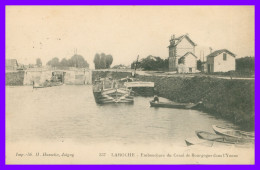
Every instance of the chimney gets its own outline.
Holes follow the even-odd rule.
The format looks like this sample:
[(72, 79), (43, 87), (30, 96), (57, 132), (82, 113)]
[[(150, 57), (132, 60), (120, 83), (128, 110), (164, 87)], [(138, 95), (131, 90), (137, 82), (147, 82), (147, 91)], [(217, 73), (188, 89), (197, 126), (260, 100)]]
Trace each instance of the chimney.
[(211, 54), (213, 49), (211, 48), (213, 47), (209, 47), (210, 53)]
[(175, 36), (174, 33), (171, 37), (170, 41), (170, 45), (174, 46), (175, 44)]

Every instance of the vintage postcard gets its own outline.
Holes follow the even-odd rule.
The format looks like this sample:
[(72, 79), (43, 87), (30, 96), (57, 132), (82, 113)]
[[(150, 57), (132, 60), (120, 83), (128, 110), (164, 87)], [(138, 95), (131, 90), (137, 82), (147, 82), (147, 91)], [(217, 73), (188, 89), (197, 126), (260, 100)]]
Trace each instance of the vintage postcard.
[(255, 6), (6, 6), (6, 113), (6, 164), (171, 164), (255, 164), (255, 120), (254, 99), (255, 73), (254, 69), (255, 45)]

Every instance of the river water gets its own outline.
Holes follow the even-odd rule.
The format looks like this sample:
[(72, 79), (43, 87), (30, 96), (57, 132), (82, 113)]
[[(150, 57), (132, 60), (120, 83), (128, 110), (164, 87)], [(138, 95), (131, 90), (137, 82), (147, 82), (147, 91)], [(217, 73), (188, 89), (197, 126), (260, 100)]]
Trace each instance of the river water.
[(184, 139), (195, 136), (195, 130), (203, 130), (213, 132), (212, 128), (212, 124), (233, 125), (223, 120), (218, 119), (206, 113), (194, 110), (171, 109), (165, 108), (152, 108), (148, 105), (152, 97), (135, 97), (133, 105), (125, 104), (97, 105), (92, 94), (92, 86), (68, 86), (64, 85), (60, 86), (33, 90), (31, 86), (10, 87), (6, 87), (6, 133), (7, 141), (11, 142), (40, 140), (43, 141), (64, 141), (68, 140), (83, 144), (114, 142), (124, 144), (133, 144), (137, 143), (146, 144), (154, 143), (167, 144), (173, 144), (185, 146)]

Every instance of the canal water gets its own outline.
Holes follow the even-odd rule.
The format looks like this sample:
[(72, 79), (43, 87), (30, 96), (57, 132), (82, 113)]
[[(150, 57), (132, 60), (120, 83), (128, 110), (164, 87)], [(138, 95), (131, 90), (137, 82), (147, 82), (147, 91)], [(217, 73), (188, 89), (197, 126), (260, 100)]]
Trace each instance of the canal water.
[[(65, 85), (55, 87), (36, 89), (33, 90), (31, 86), (10, 87), (6, 87), (6, 137), (7, 142), (30, 141), (63, 142), (68, 140), (82, 145), (111, 142), (123, 144), (149, 144), (153, 143), (169, 145), (185, 146), (185, 138), (195, 137), (195, 130), (204, 130), (209, 132), (213, 132), (212, 127), (213, 124), (227, 125), (233, 125), (228, 122), (214, 117), (206, 113), (194, 110), (171, 109), (165, 108), (153, 108), (149, 106), (149, 101), (153, 99), (150, 97), (135, 97), (134, 104), (122, 104), (96, 105), (92, 92), (92, 86), (70, 86)], [(168, 100), (162, 98), (159, 100)]]

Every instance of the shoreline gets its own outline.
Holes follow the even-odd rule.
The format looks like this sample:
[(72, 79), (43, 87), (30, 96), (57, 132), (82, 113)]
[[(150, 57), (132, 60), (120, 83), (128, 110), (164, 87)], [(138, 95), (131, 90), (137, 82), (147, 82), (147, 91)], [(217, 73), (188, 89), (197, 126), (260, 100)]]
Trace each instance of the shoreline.
[[(225, 79), (217, 78), (209, 76), (202, 76), (190, 75), (186, 76), (184, 75), (168, 77), (167, 76), (141, 75), (137, 74), (135, 78), (141, 81), (147, 81), (155, 83), (155, 89), (160, 97), (163, 97), (170, 100), (175, 102), (186, 103), (197, 103), (202, 101), (202, 105), (196, 109), (222, 119), (227, 120), (239, 126), (240, 130), (247, 130), (251, 131), (254, 130), (254, 87), (254, 81), (245, 79)], [(94, 80), (97, 76), (102, 77), (110, 76), (116, 79), (123, 78), (127, 76), (131, 77), (131, 72), (122, 72), (106, 71), (102, 70), (100, 71), (96, 70), (93, 71), (92, 80)]]
[[(196, 109), (222, 119), (227, 120), (239, 126), (243, 130), (254, 130), (255, 113), (254, 112), (254, 80), (240, 79), (223, 79), (206, 75), (204, 76), (194, 74), (169, 76), (145, 75), (141, 75), (137, 73), (135, 78), (140, 81), (155, 82), (155, 90), (159, 96), (175, 102), (186, 103), (197, 103), (202, 101), (202, 105)], [(124, 78), (128, 76), (131, 77), (131, 71), (96, 70), (92, 72), (92, 81), (94, 81), (96, 77), (106, 77), (110, 76), (115, 79)], [(24, 72), (18, 72), (16, 73), (6, 73), (6, 86), (23, 86)]]

